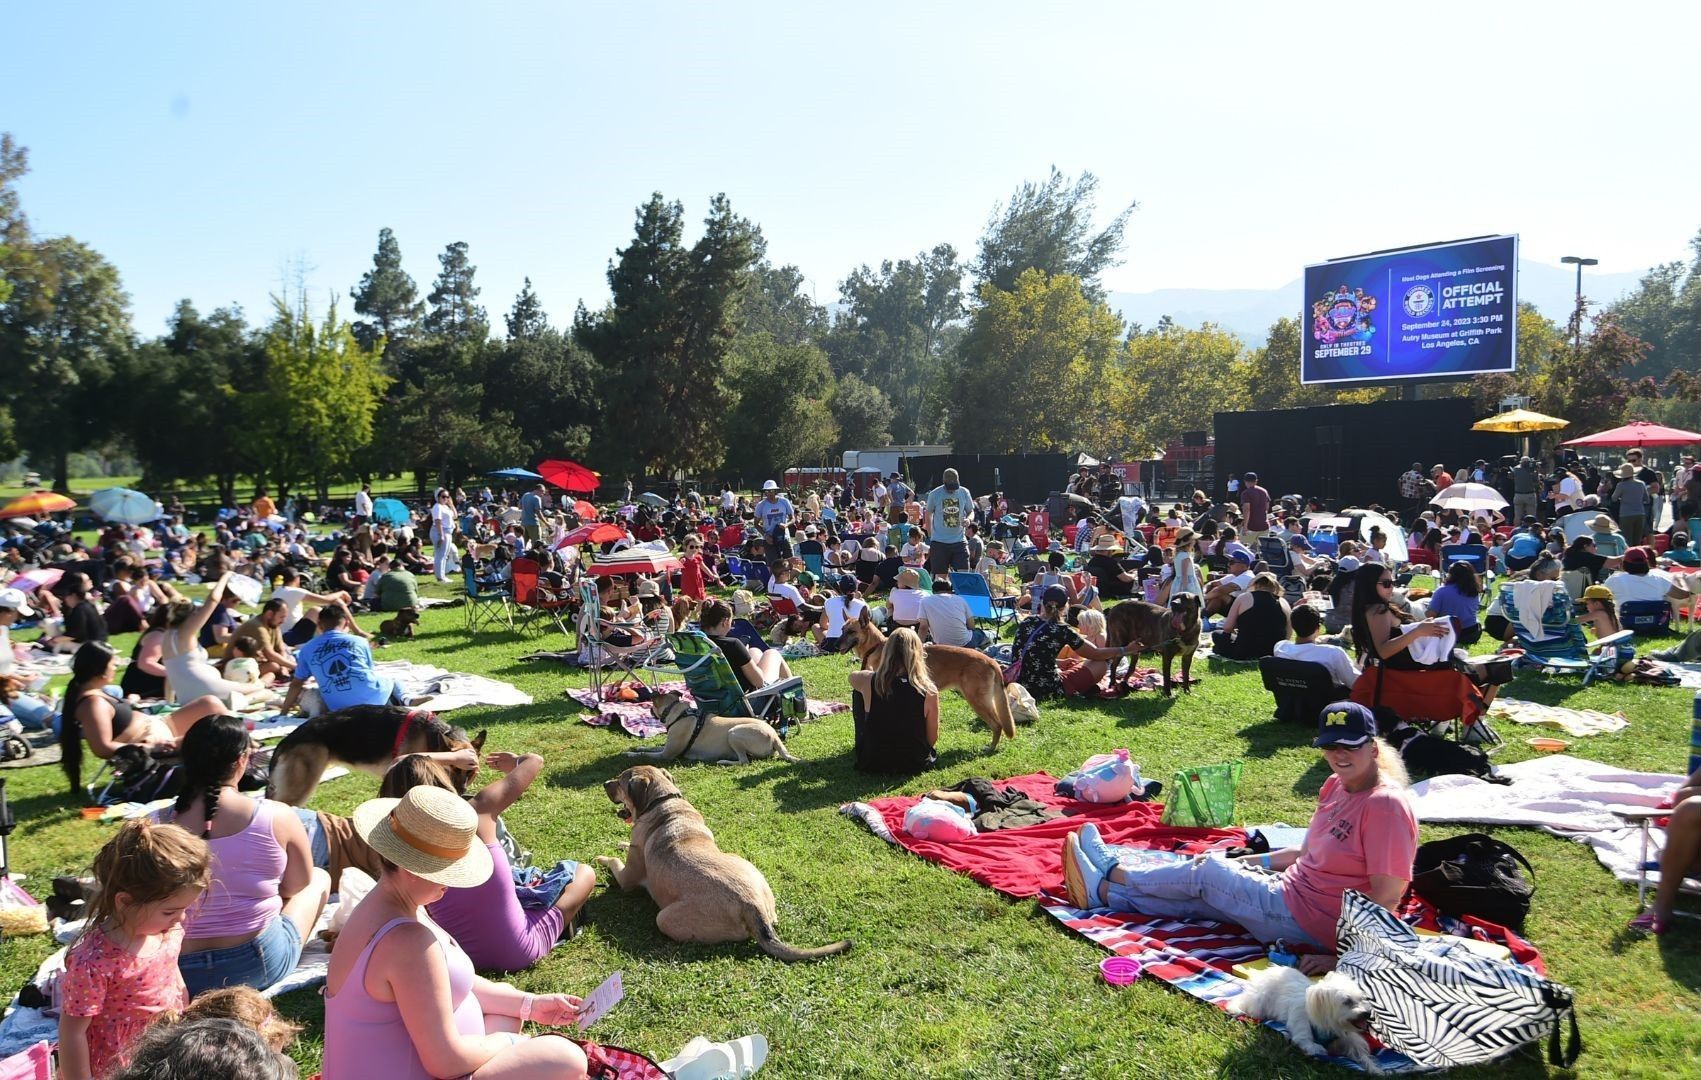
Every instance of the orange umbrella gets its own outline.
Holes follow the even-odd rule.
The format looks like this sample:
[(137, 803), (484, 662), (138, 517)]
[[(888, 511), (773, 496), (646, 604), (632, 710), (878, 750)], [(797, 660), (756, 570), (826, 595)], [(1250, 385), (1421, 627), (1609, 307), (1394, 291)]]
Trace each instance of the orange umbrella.
[(599, 514), (597, 507), (585, 500), (576, 500), (573, 505), (573, 512), (583, 520), (595, 520)]
[(37, 517), (70, 510), (75, 508), (77, 504), (74, 500), (52, 491), (43, 489), (25, 495), (13, 500), (0, 509), (0, 518), (23, 517)]

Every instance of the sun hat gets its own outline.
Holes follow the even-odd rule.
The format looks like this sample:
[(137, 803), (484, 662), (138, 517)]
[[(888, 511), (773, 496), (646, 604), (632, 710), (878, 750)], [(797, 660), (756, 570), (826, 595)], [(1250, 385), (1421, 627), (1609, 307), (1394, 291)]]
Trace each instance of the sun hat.
[(1603, 513), (1597, 515), (1588, 523), (1591, 530), (1596, 532), (1605, 533), (1617, 532), (1617, 527), (1610, 517)]
[(491, 877), (494, 865), (488, 848), (477, 839), (478, 815), (467, 801), (444, 788), (422, 785), (410, 789), (403, 798), (376, 798), (357, 807), (352, 816), (353, 829), (381, 856), (418, 877), (437, 884), (465, 888), (480, 885)]
[(1592, 584), (1583, 589), (1582, 600), (1597, 600), (1609, 603), (1615, 603), (1616, 598), (1607, 586), (1600, 584)]
[(1353, 573), (1361, 568), (1361, 561), (1355, 556), (1349, 555), (1341, 558), (1337, 565), (1338, 570), (1344, 573)]
[(764, 491), (777, 490), (779, 486), (776, 481), (771, 479), (764, 481), (762, 489)]
[(1377, 722), (1373, 713), (1363, 705), (1350, 701), (1339, 701), (1326, 706), (1319, 717), (1319, 733), (1312, 743), (1315, 748), (1337, 746), (1356, 748), (1371, 740), (1378, 734)]
[(27, 618), (33, 615), (35, 611), (29, 606), (27, 596), (22, 590), (15, 588), (0, 589), (0, 609), (16, 610), (21, 617)]
[(1114, 553), (1120, 554), (1124, 550), (1114, 535), (1107, 533), (1096, 538), (1090, 547), (1093, 552)]
[(1629, 479), (1634, 477), (1636, 473), (1636, 467), (1629, 462), (1625, 462), (1620, 465), (1616, 473), (1620, 479)]

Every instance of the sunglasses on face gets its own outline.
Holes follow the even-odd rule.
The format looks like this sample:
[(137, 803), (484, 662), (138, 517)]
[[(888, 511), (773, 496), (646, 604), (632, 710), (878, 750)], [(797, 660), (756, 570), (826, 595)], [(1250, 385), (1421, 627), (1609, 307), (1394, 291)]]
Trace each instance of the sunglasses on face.
[(1379, 579), (1377, 583), (1378, 586), (1387, 586), (1391, 587), (1394, 583), (1392, 579)]

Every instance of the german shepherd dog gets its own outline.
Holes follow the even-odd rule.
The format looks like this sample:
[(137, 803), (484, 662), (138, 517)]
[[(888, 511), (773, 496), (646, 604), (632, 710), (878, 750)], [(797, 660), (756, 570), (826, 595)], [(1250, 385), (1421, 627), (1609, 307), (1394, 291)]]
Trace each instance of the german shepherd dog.
[[(1192, 660), (1198, 646), (1201, 629), (1201, 599), (1196, 595), (1185, 593), (1173, 598), (1167, 607), (1136, 600), (1126, 600), (1105, 609), (1107, 646), (1117, 648), (1137, 642), (1141, 651), (1158, 651), (1162, 658), (1164, 696), (1172, 696), (1172, 663), (1178, 655), (1181, 660), (1181, 678), (1183, 693), (1190, 693)], [(1137, 665), (1131, 656), (1127, 673), (1122, 677), (1125, 690), (1132, 690), (1132, 675)], [(1115, 688), (1120, 661), (1115, 661), (1110, 670), (1110, 684)]]
[[(954, 689), (967, 701), (971, 708), (992, 732), (991, 750), (996, 750), (1001, 737), (1016, 737), (1016, 727), (1003, 682), (1002, 670), (997, 662), (983, 653), (967, 648), (930, 644), (924, 650), (929, 677), (940, 690)], [(877, 666), (887, 636), (873, 623), (866, 606), (857, 621), (857, 635), (853, 650), (863, 670), (871, 670)]]
[(462, 729), (445, 724), (428, 711), (391, 705), (357, 705), (310, 719), (280, 742), (271, 758), (269, 798), (294, 806), (304, 806), (314, 792), (325, 769), (334, 762), (381, 777), (397, 759), (415, 753), (453, 751), (463, 749), (481, 750), (486, 734), (483, 730), (470, 739)]

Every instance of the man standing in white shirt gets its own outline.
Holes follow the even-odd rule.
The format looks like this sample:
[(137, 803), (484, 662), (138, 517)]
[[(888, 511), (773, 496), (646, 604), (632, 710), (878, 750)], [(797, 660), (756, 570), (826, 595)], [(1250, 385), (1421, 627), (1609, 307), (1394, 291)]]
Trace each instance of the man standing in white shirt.
[(364, 484), (354, 497), (354, 514), (363, 519), (370, 520), (373, 512), (373, 500), (371, 494), (371, 484)]
[(723, 513), (729, 514), (737, 509), (737, 496), (729, 486), (723, 488), (720, 499), (720, 503)]

